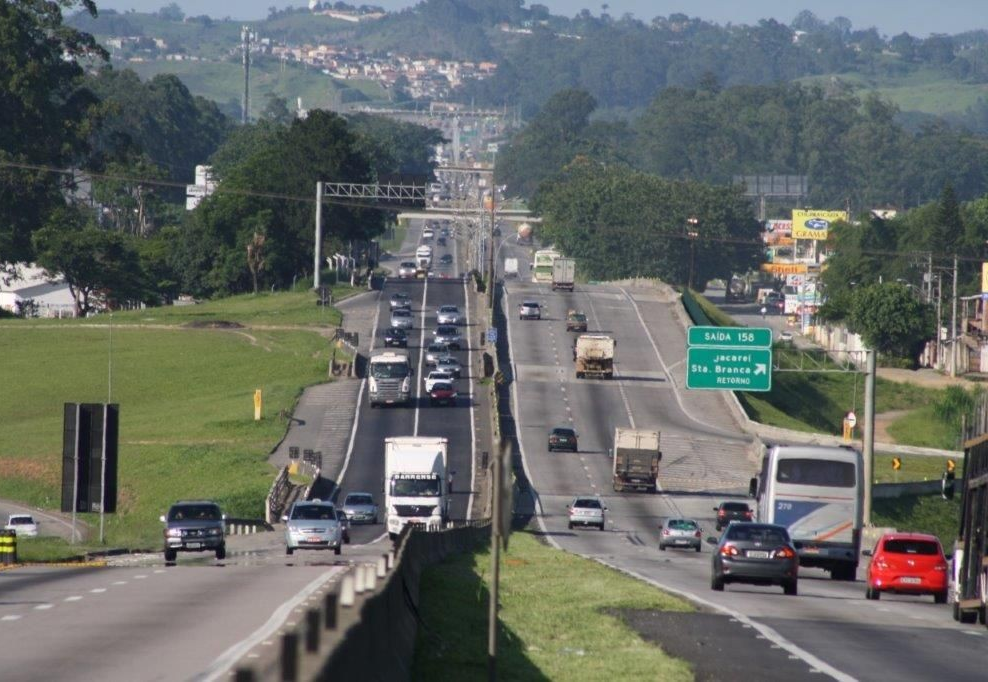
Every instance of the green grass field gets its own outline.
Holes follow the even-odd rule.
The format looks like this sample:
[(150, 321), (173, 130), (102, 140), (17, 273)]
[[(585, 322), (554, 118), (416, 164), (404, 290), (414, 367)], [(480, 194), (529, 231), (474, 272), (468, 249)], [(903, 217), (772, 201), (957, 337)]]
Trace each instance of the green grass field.
[[(153, 309), (114, 314), (112, 336), (106, 318), (86, 319), (86, 326), (33, 324), (7, 321), (0, 322), (0, 344), (4, 349), (4, 389), (0, 394), (0, 496), (51, 509), (59, 507), (63, 402), (106, 402), (112, 366), (112, 401), (120, 404), (119, 514), (106, 517), (109, 546), (156, 547), (160, 530), (157, 518), (175, 498), (213, 497), (233, 516), (262, 516), (263, 501), (274, 475), (266, 456), (285, 432), (280, 410), (292, 407), (303, 387), (326, 379), (331, 344), (315, 331), (289, 328), (293, 325), (335, 325), (339, 312), (321, 311), (310, 292), (231, 298), (197, 306)], [(205, 319), (236, 320), (246, 324), (278, 325), (289, 329), (195, 329), (182, 326), (185, 322)], [(263, 391), (263, 420), (253, 422), (253, 395), (256, 388)], [(142, 321), (163, 327), (141, 327)]]
[[(650, 645), (608, 611), (623, 608), (691, 611), (689, 604), (592, 561), (545, 546), (528, 532), (513, 533), (508, 550), (502, 557), (500, 592), (498, 671), (500, 680), (595, 680), (608, 679), (693, 680), (692, 670), (686, 662), (667, 656), (660, 648)], [(486, 648), (490, 554), (483, 551), (457, 556), (424, 571), (420, 591), (420, 613), (425, 626), (419, 629), (412, 679), (436, 680), (486, 680)]]
[(934, 416), (933, 406), (929, 404), (910, 412), (897, 419), (888, 426), (888, 432), (897, 442), (943, 449), (960, 449), (960, 435), (958, 431)]

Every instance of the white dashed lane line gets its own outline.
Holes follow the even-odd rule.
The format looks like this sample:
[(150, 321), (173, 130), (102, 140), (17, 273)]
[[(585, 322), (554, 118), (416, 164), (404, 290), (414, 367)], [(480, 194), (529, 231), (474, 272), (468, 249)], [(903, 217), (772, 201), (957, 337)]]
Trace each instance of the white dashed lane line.
[(22, 615), (7, 615), (0, 618), (0, 621), (15, 621), (20, 619)]
[(99, 593), (103, 593), (107, 591), (107, 588), (94, 588), (90, 590), (90, 593), (99, 594)]
[(70, 602), (79, 601), (83, 599), (83, 596), (73, 595), (75, 596), (69, 596), (64, 599), (65, 602)]

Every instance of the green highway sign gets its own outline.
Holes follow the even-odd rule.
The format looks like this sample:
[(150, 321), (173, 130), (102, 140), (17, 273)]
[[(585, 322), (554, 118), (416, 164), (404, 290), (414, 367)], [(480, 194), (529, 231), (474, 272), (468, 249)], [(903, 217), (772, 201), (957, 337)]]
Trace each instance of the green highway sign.
[(737, 390), (744, 391), (771, 391), (772, 359), (772, 350), (764, 348), (729, 348), (689, 347), (687, 358), (687, 389)]
[(696, 326), (688, 328), (688, 347), (697, 347), (764, 348), (771, 348), (773, 337), (772, 329), (768, 328)]

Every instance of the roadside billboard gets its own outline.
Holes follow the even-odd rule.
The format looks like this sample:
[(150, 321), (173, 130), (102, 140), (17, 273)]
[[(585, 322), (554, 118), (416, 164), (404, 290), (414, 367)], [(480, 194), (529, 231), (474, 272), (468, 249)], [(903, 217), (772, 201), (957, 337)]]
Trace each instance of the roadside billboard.
[(794, 209), (792, 213), (792, 235), (793, 239), (826, 240), (831, 223), (840, 220), (848, 221), (848, 215), (846, 211), (827, 211)]
[(803, 263), (763, 263), (760, 267), (761, 271), (777, 275), (803, 274), (807, 273), (808, 269), (807, 264)]

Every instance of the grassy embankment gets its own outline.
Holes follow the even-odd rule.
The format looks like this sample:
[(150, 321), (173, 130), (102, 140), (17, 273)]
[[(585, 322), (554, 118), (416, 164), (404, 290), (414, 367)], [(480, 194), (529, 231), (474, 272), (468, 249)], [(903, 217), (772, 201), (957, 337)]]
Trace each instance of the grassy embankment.
[[(498, 670), (501, 680), (585, 680), (618, 679), (690, 680), (694, 679), (688, 663), (668, 656), (659, 648), (649, 644), (607, 611), (625, 608), (691, 611), (689, 604), (592, 561), (545, 546), (528, 532), (513, 533), (507, 552), (501, 555)], [(420, 607), (423, 624), (419, 629), (412, 679), (447, 680), (485, 679), (490, 556), (487, 550), (458, 556), (425, 570), (422, 577)]]
[(381, 238), (380, 245), (381, 250), (392, 254), (396, 254), (400, 251), (406, 236), (408, 229), (406, 226), (398, 224), (393, 227), (393, 235), (389, 238)]
[[(216, 498), (231, 516), (259, 516), (273, 473), (266, 456), (285, 431), (280, 411), (293, 406), (303, 387), (326, 379), (331, 346), (318, 330), (339, 325), (339, 311), (317, 306), (311, 291), (234, 297), (193, 306), (160, 308), (114, 313), (111, 330), (109, 316), (84, 320), (38, 321), (4, 320), (0, 325), (0, 344), (4, 349), (4, 390), (0, 392), (0, 497), (57, 510), (60, 497), (62, 406), (64, 402), (104, 402), (108, 394), (109, 359), (112, 353), (112, 400), (121, 406), (118, 514), (106, 517), (108, 546), (155, 547), (160, 530), (157, 518), (175, 498)], [(58, 544), (45, 539), (33, 555), (32, 543), (23, 543), (21, 554), (25, 559), (59, 556)], [(188, 328), (188, 322), (215, 322), (220, 320), (241, 323), (242, 329)], [(253, 422), (253, 390), (263, 390), (263, 420)], [(351, 290), (341, 287), (335, 292), (338, 298)], [(64, 555), (79, 552), (65, 545)], [(91, 523), (97, 516), (83, 515)]]

